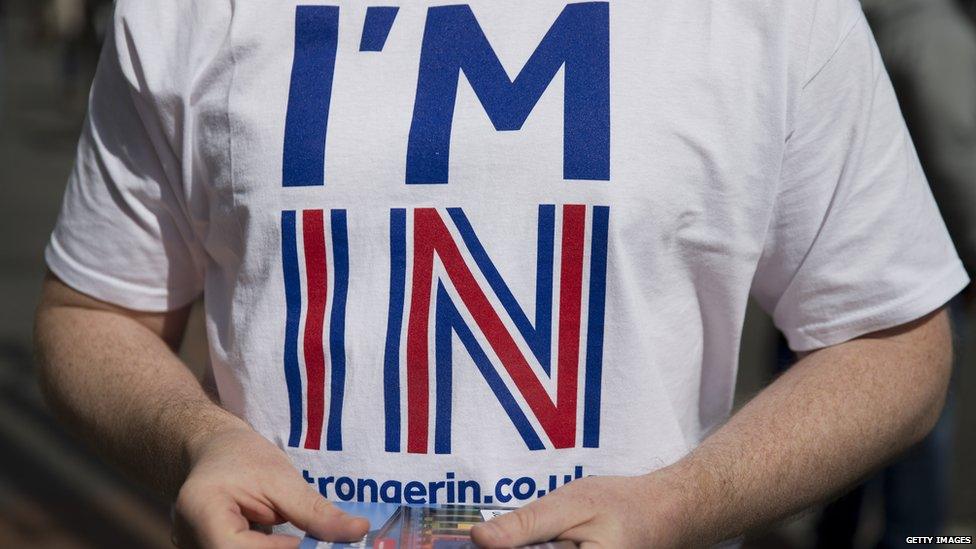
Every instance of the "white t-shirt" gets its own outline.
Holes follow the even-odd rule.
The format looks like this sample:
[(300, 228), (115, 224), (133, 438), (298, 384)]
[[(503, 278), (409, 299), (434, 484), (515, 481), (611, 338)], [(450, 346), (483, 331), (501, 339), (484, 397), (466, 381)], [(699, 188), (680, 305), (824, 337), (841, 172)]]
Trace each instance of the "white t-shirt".
[(204, 294), (214, 374), (222, 403), (287, 452), (299, 470), (330, 499), (357, 501), (523, 503), (581, 475), (640, 474), (678, 460), (727, 417), (731, 406), (744, 311), (751, 292), (798, 351), (816, 349), (913, 320), (941, 306), (968, 283), (926, 183), (868, 28), (855, 0), (706, 1), (616, 0), (605, 2), (470, 0), (468, 4), (405, 0), (396, 8), (345, 0), (296, 6), (293, 2), (141, 2), (121, 0), (93, 87), (89, 115), (47, 260), (53, 272), (83, 293), (133, 309), (165, 312)]

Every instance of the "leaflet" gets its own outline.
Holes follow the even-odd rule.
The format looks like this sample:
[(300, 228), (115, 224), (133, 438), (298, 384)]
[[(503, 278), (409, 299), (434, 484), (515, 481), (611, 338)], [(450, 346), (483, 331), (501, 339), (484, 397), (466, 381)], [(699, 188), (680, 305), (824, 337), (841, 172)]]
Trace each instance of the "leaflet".
[[(454, 505), (416, 506), (380, 503), (339, 503), (335, 504), (343, 510), (369, 519), (373, 528), (364, 539), (354, 543), (332, 543), (320, 541), (308, 535), (300, 543), (300, 549), (354, 548), (385, 549), (476, 549), (470, 538), (471, 527), (514, 509), (494, 506)], [(527, 546), (533, 549), (572, 549), (577, 545), (567, 540)]]

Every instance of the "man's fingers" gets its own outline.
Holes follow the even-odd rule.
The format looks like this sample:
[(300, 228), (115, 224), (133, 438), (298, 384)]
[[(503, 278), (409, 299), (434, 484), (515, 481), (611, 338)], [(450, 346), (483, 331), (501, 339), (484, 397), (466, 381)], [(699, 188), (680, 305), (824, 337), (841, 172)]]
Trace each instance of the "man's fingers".
[(220, 546), (221, 541), (230, 539), (248, 530), (249, 526), (248, 520), (244, 517), (235, 501), (227, 494), (215, 493), (205, 498), (198, 493), (186, 497), (182, 494), (177, 503), (177, 514), (174, 526), (173, 542), (181, 548), (214, 547)]
[(236, 535), (233, 539), (228, 542), (228, 547), (244, 549), (295, 549), (299, 547), (301, 541), (297, 537), (282, 535), (270, 535), (255, 531), (247, 531)]
[(258, 531), (243, 531), (232, 535), (225, 539), (219, 541), (209, 540), (203, 540), (199, 541), (193, 538), (191, 533), (180, 534), (175, 532), (172, 540), (173, 544), (181, 549), (211, 547), (217, 548), (224, 547), (232, 547), (236, 549), (297, 549), (300, 544), (299, 538), (291, 536), (266, 534)]
[(553, 540), (564, 532), (590, 519), (594, 510), (579, 498), (580, 491), (561, 489), (517, 510), (500, 516), (488, 522), (477, 525), (472, 529), (472, 538), (475, 543), (484, 547), (511, 547)]
[(264, 499), (259, 499), (249, 494), (237, 497), (237, 504), (239, 505), (241, 513), (250, 523), (265, 526), (270, 526), (279, 524), (285, 521), (283, 517), (273, 508), (269, 506), (268, 501)]
[(303, 482), (299, 484), (289, 483), (281, 488), (280, 493), (269, 494), (273, 505), (278, 513), (298, 528), (324, 541), (358, 541), (368, 532), (369, 522), (363, 518), (350, 515), (341, 511), (308, 485)]
[(300, 539), (293, 536), (268, 534), (257, 531), (248, 530), (237, 533), (217, 541), (205, 541), (195, 545), (184, 544), (178, 539), (174, 539), (174, 543), (179, 547), (195, 547), (219, 549), (223, 548), (244, 549), (297, 549), (300, 545)]

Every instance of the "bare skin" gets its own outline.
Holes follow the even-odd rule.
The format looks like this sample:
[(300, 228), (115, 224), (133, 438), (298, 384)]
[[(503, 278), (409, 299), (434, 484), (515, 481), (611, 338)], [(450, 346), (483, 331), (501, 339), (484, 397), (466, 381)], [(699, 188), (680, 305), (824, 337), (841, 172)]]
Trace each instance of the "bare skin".
[[(525, 507), (472, 530), (475, 541), (483, 546), (504, 547), (557, 538), (577, 541), (586, 549), (601, 547), (678, 547), (708, 545), (768, 525), (833, 495), (922, 438), (935, 423), (943, 404), (950, 371), (951, 341), (947, 315), (940, 311), (911, 323), (808, 354), (680, 462), (644, 476), (588, 478), (576, 481)], [(354, 540), (369, 528), (365, 520), (340, 513), (311, 488), (292, 466), (284, 453), (209, 399), (195, 378), (173, 352), (181, 337), (187, 314), (185, 310), (156, 314), (137, 313), (90, 299), (48, 276), (34, 327), (42, 384), (53, 410), (129, 473), (178, 501), (174, 538), (182, 547), (296, 547), (298, 539), (251, 531), (249, 523), (269, 525), (287, 520), (325, 540)]]
[(248, 523), (270, 525), (288, 521), (324, 540), (349, 541), (361, 538), (368, 529), (368, 521), (341, 513), (305, 482), (284, 453), (236, 417), (217, 406), (173, 351), (181, 339), (188, 313), (185, 309), (162, 314), (137, 313), (100, 302), (73, 290), (50, 275), (46, 278), (35, 324), (35, 341), (42, 387), (50, 405), (60, 417), (129, 474), (176, 501), (174, 540), (180, 547), (249, 548), (298, 547), (299, 539), (251, 530)]
[(603, 547), (694, 547), (714, 544), (767, 526), (837, 494), (924, 437), (935, 424), (943, 406), (951, 369), (951, 333), (946, 312), (940, 311), (908, 324), (811, 353), (759, 394), (685, 458), (671, 466), (638, 478), (589, 478), (574, 482), (523, 508), (473, 530), (472, 535), (479, 544), (491, 547), (505, 547), (554, 538), (574, 540), (584, 549)]

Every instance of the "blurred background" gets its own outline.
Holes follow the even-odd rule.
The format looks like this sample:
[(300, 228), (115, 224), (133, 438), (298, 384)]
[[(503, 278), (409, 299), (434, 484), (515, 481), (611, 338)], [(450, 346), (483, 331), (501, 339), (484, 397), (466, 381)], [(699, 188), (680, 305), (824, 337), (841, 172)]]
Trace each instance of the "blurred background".
[[(0, 302), (5, 310), (0, 314), (0, 547), (169, 547), (169, 507), (101, 462), (90, 450), (59, 428), (46, 411), (35, 382), (31, 353), (31, 321), (44, 269), (42, 252), (56, 217), (84, 114), (87, 93), (112, 5), (110, 0), (0, 0)], [(948, 408), (933, 435), (903, 459), (825, 509), (812, 509), (775, 529), (747, 540), (746, 547), (888, 547), (903, 544), (905, 535), (976, 535), (976, 323), (973, 290), (951, 304), (957, 325), (957, 365)], [(976, 243), (976, 6), (976, 0), (863, 0), (937, 199), (972, 275)], [(793, 361), (766, 315), (751, 306), (747, 318), (737, 396), (739, 406)], [(206, 346), (199, 306), (192, 319), (182, 355), (199, 372), (206, 368)]]

